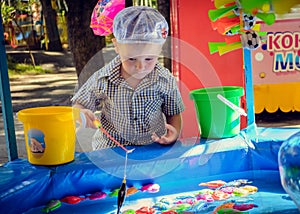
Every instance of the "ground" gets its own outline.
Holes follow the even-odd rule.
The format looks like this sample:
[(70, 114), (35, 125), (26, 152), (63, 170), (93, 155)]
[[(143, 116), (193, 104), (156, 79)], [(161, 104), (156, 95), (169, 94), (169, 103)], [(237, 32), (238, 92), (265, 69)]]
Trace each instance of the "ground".
[[(19, 157), (27, 157), (26, 153), (24, 139), (23, 126), (17, 117), (17, 112), (22, 109), (32, 107), (59, 105), (70, 105), (70, 98), (74, 93), (77, 83), (77, 78), (73, 62), (71, 53), (67, 51), (60, 52), (34, 51), (36, 63), (41, 65), (44, 67), (55, 71), (55, 73), (38, 75), (24, 75), (10, 79), (10, 86), (15, 123), (15, 127)], [(271, 114), (265, 112), (256, 116), (256, 122), (258, 126), (269, 127), (300, 127), (300, 112), (285, 113), (279, 112)], [(7, 161), (7, 155), (3, 125), (2, 111), (1, 110), (0, 125), (0, 164)], [(11, 50), (6, 53), (12, 56), (22, 62), (29, 58), (28, 51)], [(114, 51), (110, 48), (103, 50), (105, 62), (107, 62), (114, 57)], [(80, 146), (76, 146), (77, 151), (83, 150)]]

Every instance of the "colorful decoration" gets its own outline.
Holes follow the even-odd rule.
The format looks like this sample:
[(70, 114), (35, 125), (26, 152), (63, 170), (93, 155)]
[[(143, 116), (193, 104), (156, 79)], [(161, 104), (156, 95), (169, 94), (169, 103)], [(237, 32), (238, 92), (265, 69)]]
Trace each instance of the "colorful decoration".
[(125, 6), (125, 1), (123, 0), (99, 0), (94, 9), (92, 13), (90, 26), (92, 29), (95, 35), (104, 36), (110, 35), (112, 33), (113, 27), (113, 20), (117, 13), (122, 10)]
[(224, 38), (225, 42), (209, 42), (209, 49), (211, 54), (218, 52), (220, 55), (242, 48), (254, 50), (261, 46), (261, 40), (265, 40), (266, 32), (260, 32), (260, 25), (255, 23), (258, 18), (268, 25), (272, 25), (276, 19), (275, 13), (277, 14), (281, 14), (289, 12), (290, 8), (295, 5), (300, 3), (299, 0), (286, 1), (274, 0), (214, 0), (214, 4), (216, 8), (208, 11), (208, 15), (212, 23), (212, 28), (222, 35), (233, 38)]

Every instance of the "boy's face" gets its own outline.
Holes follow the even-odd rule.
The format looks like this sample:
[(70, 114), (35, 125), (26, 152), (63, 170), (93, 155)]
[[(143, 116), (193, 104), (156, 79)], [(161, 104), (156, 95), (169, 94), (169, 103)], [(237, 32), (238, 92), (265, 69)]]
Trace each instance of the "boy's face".
[(139, 43), (135, 44), (122, 44), (114, 42), (116, 49), (117, 52), (120, 56), (122, 63), (123, 72), (125, 72), (125, 75), (128, 76), (132, 77), (136, 79), (142, 79), (151, 72), (154, 68), (157, 62), (159, 54), (160, 54), (162, 47), (162, 45), (158, 44), (143, 44)]

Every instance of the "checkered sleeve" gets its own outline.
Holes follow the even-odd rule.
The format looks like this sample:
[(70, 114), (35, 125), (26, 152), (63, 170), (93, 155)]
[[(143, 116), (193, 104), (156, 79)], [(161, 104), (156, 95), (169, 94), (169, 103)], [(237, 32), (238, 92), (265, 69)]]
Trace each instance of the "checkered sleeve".
[(96, 111), (95, 101), (97, 97), (96, 96), (98, 89), (99, 91), (98, 80), (98, 72), (96, 72), (84, 83), (86, 84), (82, 85), (72, 98), (71, 100), (73, 104), (78, 103), (79, 103), (85, 107), (93, 111)]
[(176, 80), (172, 74), (169, 74), (168, 80), (165, 86), (164, 100), (164, 104), (162, 108), (163, 111), (165, 115), (172, 116), (180, 113), (184, 111), (184, 105)]

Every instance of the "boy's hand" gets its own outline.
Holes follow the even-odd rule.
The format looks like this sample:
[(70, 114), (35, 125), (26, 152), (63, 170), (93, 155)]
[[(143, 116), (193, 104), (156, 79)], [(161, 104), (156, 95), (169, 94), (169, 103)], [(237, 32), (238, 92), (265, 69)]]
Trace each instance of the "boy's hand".
[(86, 108), (82, 105), (79, 103), (77, 103), (72, 106), (80, 111), (80, 118), (78, 118), (80, 123), (81, 123), (81, 126), (85, 128), (92, 128), (96, 129), (97, 128), (94, 124), (93, 121), (97, 119), (96, 115), (90, 110)]
[(81, 109), (80, 112), (81, 110), (81, 114), (82, 112), (85, 118), (85, 124), (82, 125), (85, 125), (85, 128), (95, 128), (93, 129), (97, 128), (93, 122), (93, 121), (97, 119), (97, 118), (93, 112), (91, 110), (87, 109)]
[(166, 134), (160, 137), (154, 132), (153, 134), (152, 132), (152, 137), (151, 135), (153, 141), (158, 143), (161, 144), (167, 145), (173, 143), (177, 140), (178, 136), (178, 132), (177, 132), (176, 128), (169, 124), (166, 124), (165, 126), (167, 130)]

